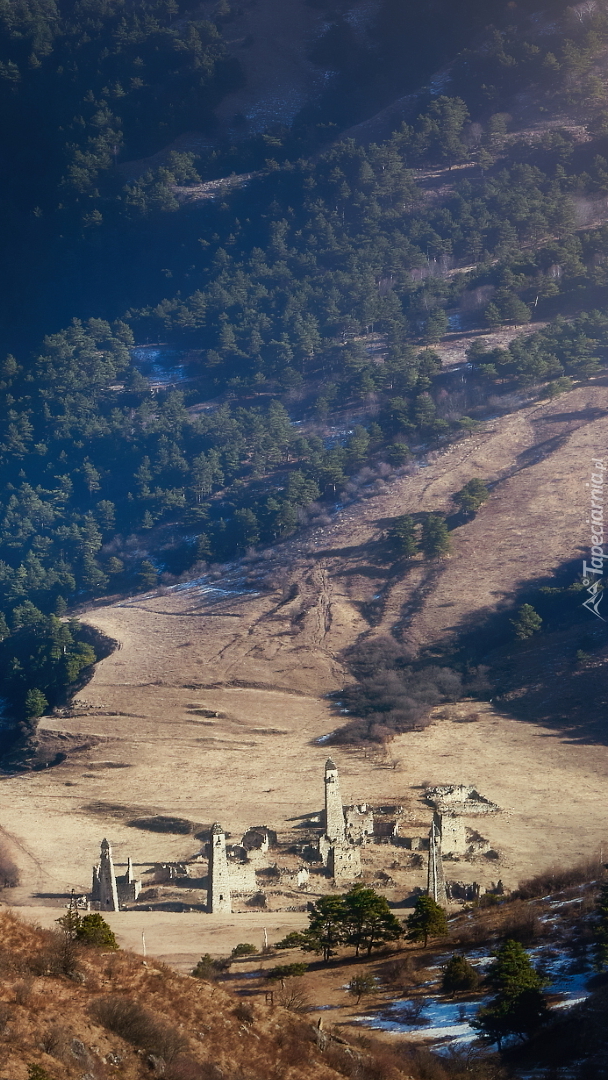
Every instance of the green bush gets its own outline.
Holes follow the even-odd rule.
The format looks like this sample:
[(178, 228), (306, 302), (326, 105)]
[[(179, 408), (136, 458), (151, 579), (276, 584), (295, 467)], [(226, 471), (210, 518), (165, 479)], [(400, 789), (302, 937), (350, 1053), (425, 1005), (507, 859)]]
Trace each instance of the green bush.
[(75, 933), (75, 939), (83, 944), (111, 950), (119, 949), (115, 935), (108, 923), (104, 919), (100, 913), (93, 912), (80, 917)]
[(234, 947), (231, 953), (231, 957), (236, 959), (237, 958), (251, 956), (257, 953), (258, 949), (254, 945), (247, 943), (241, 943)]
[(308, 970), (308, 964), (295, 962), (294, 963), (275, 966), (266, 973), (266, 977), (270, 980), (283, 980), (287, 978), (295, 977), (299, 977), (305, 974)]
[(476, 970), (463, 955), (454, 954), (443, 968), (442, 989), (444, 993), (454, 994), (474, 990), (478, 987), (480, 979)]
[(511, 621), (515, 631), (515, 635), (518, 640), (525, 640), (532, 636), (540, 630), (542, 626), (542, 618), (530, 604), (524, 604), (518, 610), (517, 616)]
[(444, 936), (448, 931), (447, 917), (444, 909), (437, 904), (429, 895), (423, 895), (418, 898), (413, 913), (407, 918), (406, 923), (408, 934), (408, 940), (415, 942), (422, 942), (426, 948), (429, 937)]

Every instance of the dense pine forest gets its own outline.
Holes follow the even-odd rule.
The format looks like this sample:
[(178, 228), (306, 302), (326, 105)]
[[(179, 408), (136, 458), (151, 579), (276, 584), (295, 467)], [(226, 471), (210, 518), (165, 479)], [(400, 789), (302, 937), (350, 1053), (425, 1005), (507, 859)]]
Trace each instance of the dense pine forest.
[[(33, 722), (95, 658), (77, 625), (60, 619), (75, 604), (105, 594), (149, 589), (275, 541), (323, 514), (367, 477), (392, 474), (419, 452), (468, 435), (484, 416), (537, 396), (560, 394), (605, 366), (608, 344), (608, 228), (601, 216), (608, 192), (608, 113), (599, 61), (608, 45), (608, 13), (593, 3), (533, 17), (534, 5), (459, 5), (459, 20), (439, 3), (431, 17), (446, 17), (431, 49), (428, 18), (416, 5), (381, 4), (365, 58), (349, 36), (340, 4), (325, 3), (328, 28), (314, 50), (336, 73), (323, 97), (286, 126), (232, 142), (218, 132), (213, 110), (243, 77), (223, 38), (234, 12), (226, 1), (193, 9), (177, 0), (84, 0), (74, 3), (5, 0), (0, 12), (0, 127), (3, 145), (1, 221), (6, 349), (1, 359), (0, 687), (11, 718)], [(451, 327), (520, 327), (535, 320), (543, 326), (502, 348), (472, 345), (467, 379), (444, 371), (435, 348)], [(383, 142), (363, 145), (339, 132), (396, 96), (412, 91), (411, 118)], [(194, 127), (209, 139), (209, 150), (167, 152), (163, 163), (126, 181), (122, 163), (154, 154)], [(178, 365), (179, 378), (152, 388), (140, 361), (155, 349)], [(522, 133), (522, 95), (551, 121), (532, 137)], [(242, 174), (209, 198), (186, 201), (187, 194), (231, 173)], [(454, 60), (437, 87), (427, 80), (450, 57)]]

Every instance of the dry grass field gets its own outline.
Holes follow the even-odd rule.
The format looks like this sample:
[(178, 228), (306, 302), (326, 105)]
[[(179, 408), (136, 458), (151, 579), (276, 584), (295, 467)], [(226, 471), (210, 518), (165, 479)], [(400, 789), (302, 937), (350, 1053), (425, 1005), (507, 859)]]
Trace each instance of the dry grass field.
[[(539, 403), (486, 423), (476, 434), (429, 458), (426, 465), (383, 485), (337, 512), (328, 524), (223, 573), (217, 580), (181, 586), (167, 592), (92, 606), (85, 618), (120, 644), (64, 714), (43, 718), (40, 734), (52, 745), (69, 751), (66, 761), (53, 769), (8, 777), (3, 781), (2, 827), (14, 846), (23, 881), (10, 900), (52, 918), (66, 891), (87, 889), (101, 837), (109, 836), (119, 864), (130, 854), (143, 869), (154, 861), (191, 857), (200, 845), (193, 836), (142, 831), (128, 823), (144, 815), (176, 815), (204, 826), (217, 819), (236, 837), (251, 824), (267, 824), (283, 833), (301, 816), (322, 807), (324, 746), (316, 742), (342, 722), (326, 695), (344, 684), (343, 650), (363, 635), (396, 632), (417, 648), (449, 642), (459, 630), (509, 601), (525, 583), (582, 554), (586, 540), (586, 486), (592, 456), (601, 456), (608, 436), (608, 388), (599, 380), (551, 402)], [(396, 737), (388, 758), (375, 750), (336, 748), (345, 802), (403, 803), (408, 821), (430, 821), (430, 810), (422, 801), (424, 783), (470, 782), (504, 811), (483, 821), (483, 832), (501, 859), (457, 865), (448, 876), (488, 884), (499, 877), (510, 887), (541, 865), (593, 855), (608, 836), (604, 809), (608, 792), (608, 747), (555, 731), (550, 722), (515, 720), (488, 704), (474, 705), (480, 719), (470, 724), (439, 717), (428, 730)], [(385, 534), (393, 516), (408, 511), (450, 509), (450, 496), (474, 475), (496, 482), (491, 498), (474, 520), (453, 532), (454, 554), (436, 567), (416, 560), (409, 570), (387, 553)], [(150, 926), (150, 949), (185, 966), (204, 950), (220, 952), (247, 937), (265, 916), (242, 915), (223, 930), (206, 914), (138, 912), (116, 916), (120, 939), (135, 947)], [(271, 926), (302, 924), (306, 915), (271, 913)], [(472, 709), (465, 701), (451, 716)]]

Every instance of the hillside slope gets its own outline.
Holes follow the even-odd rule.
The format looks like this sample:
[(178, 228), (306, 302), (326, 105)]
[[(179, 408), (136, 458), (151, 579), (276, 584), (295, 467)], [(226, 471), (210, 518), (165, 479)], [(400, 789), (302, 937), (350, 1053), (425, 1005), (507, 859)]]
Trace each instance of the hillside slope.
[[(571, 663), (580, 636), (595, 630), (595, 616), (581, 610), (569, 631), (544, 633), (522, 647), (509, 645), (508, 611), (540, 579), (549, 580), (573, 559), (572, 581), (585, 551), (588, 461), (606, 439), (606, 387), (600, 378), (551, 402), (537, 403), (488, 422), (477, 432), (387, 482), (372, 478), (328, 523), (203, 579), (134, 598), (98, 604), (85, 619), (118, 642), (120, 647), (96, 666), (94, 677), (69, 708), (43, 718), (38, 733), (44, 755), (68, 754), (54, 769), (5, 778), (3, 823), (23, 871), (23, 885), (14, 898), (23, 905), (39, 904), (38, 897), (88, 887), (88, 867), (103, 833), (110, 832), (120, 862), (130, 855), (143, 864), (191, 856), (198, 846), (192, 838), (140, 831), (129, 822), (147, 814), (175, 815), (205, 824), (218, 819), (235, 835), (261, 820), (284, 831), (296, 817), (320, 809), (326, 737), (346, 720), (326, 695), (352, 681), (345, 655), (351, 646), (393, 633), (424, 654), (449, 654), (472, 629), (498, 617), (507, 627), (487, 639), (490, 679), (504, 684), (500, 701), (435, 709), (432, 727), (395, 737), (387, 753), (381, 748), (336, 748), (345, 802), (404, 803), (411, 822), (431, 820), (420, 787), (425, 783), (471, 782), (506, 811), (483, 824), (501, 863), (473, 863), (467, 872), (488, 885), (499, 873), (509, 885), (535, 870), (542, 846), (543, 861), (591, 855), (605, 839), (604, 801), (608, 792), (608, 749), (601, 729), (576, 728), (578, 708), (582, 725), (589, 677), (603, 685), (604, 648), (600, 640), (588, 671)], [(474, 519), (452, 530), (453, 555), (443, 561), (402, 560), (386, 536), (399, 513), (450, 509), (450, 496), (474, 475), (493, 482), (491, 497)], [(519, 682), (509, 682), (503, 668), (514, 663)], [(77, 820), (81, 844), (73, 850), (73, 822)], [(546, 694), (539, 693), (539, 670), (546, 676)], [(470, 659), (484, 662), (478, 641)], [(454, 723), (474, 711), (477, 723)], [(423, 883), (414, 872), (409, 885)]]
[(67, 948), (56, 932), (41, 930), (4, 912), (0, 917), (2, 931), (1, 1048), (3, 1069), (17, 1080), (24, 1080), (33, 1065), (44, 1071), (38, 1076), (76, 1078), (84, 1075), (100, 1080), (115, 1074), (130, 1080), (155, 1073), (176, 1080), (212, 1080), (225, 1076), (261, 1080), (277, 1075), (288, 1080), (332, 1080), (341, 1074), (331, 1067), (317, 1046), (313, 1025), (280, 1008), (270, 1009), (259, 1003), (240, 1002), (214, 984), (181, 976), (152, 959), (148, 965), (131, 954)]

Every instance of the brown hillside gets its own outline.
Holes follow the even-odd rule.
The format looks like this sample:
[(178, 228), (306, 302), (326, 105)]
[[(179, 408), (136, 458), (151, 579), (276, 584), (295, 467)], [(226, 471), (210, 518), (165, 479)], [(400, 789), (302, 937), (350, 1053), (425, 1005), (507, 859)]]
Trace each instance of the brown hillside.
[[(39, 929), (5, 912), (0, 916), (1, 949), (0, 1010), (0, 1041), (3, 1075), (25, 1080), (28, 1065), (39, 1065), (49, 1077), (105, 1079), (115, 1075), (130, 1080), (155, 1073), (171, 1080), (214, 1080), (237, 1076), (243, 1080), (267, 1080), (274, 1076), (287, 1080), (331, 1080), (339, 1075), (318, 1047), (314, 1025), (281, 1008), (237, 1000), (217, 985), (180, 975), (152, 959), (147, 965), (130, 953), (110, 953), (91, 948), (77, 950), (66, 965), (63, 934)], [(357, 1058), (364, 1068), (366, 1054), (352, 1050), (350, 1062)]]

